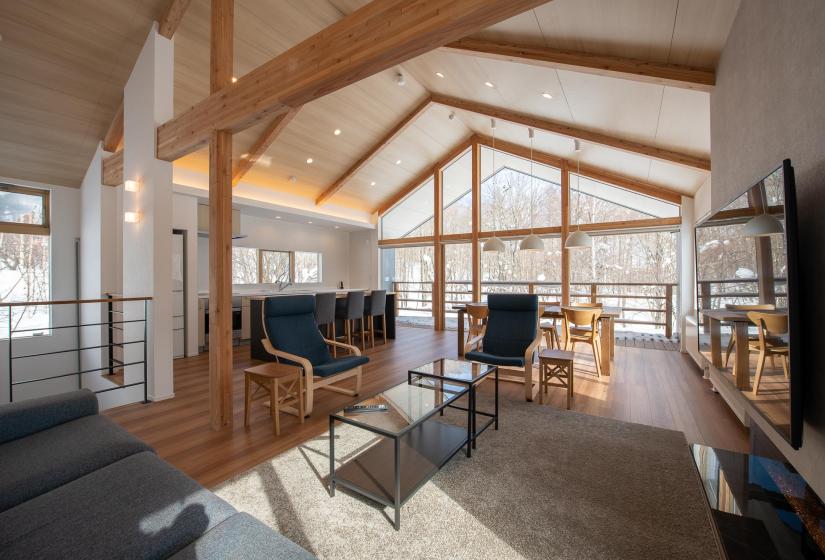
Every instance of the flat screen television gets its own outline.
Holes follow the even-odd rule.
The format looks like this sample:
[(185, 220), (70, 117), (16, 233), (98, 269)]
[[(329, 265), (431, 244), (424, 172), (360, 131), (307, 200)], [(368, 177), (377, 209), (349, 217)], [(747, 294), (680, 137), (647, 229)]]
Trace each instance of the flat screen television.
[(796, 449), (802, 445), (804, 372), (801, 356), (802, 351), (799, 303), (796, 196), (793, 169), (788, 159), (782, 165), (727, 204), (713, 212), (697, 226), (695, 235), (699, 350), (725, 380), (741, 391), (768, 422)]

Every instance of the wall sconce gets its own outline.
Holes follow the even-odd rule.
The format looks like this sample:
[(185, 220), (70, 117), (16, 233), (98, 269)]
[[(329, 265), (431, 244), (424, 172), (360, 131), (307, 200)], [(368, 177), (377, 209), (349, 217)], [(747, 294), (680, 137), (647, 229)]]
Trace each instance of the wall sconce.
[(127, 223), (139, 223), (141, 216), (140, 212), (128, 212), (128, 211), (124, 213), (124, 221)]
[(130, 180), (132, 179), (124, 181), (124, 187), (126, 191), (131, 192), (139, 192), (140, 188), (140, 184), (139, 180)]

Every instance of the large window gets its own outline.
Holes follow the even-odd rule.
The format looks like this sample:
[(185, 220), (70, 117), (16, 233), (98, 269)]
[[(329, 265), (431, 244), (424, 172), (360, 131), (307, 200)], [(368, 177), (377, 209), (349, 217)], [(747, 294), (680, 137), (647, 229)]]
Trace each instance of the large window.
[(294, 283), (320, 283), (322, 280), (322, 258), (321, 253), (315, 252), (303, 252), (297, 251), (294, 253), (295, 261), (295, 272)]
[(403, 324), (418, 326), (433, 326), (432, 305), (432, 292), (434, 277), (434, 251), (432, 246), (414, 247), (383, 248), (381, 252), (383, 284), (388, 290), (395, 291), (398, 311), (398, 320)]
[(284, 284), (291, 282), (291, 253), (286, 251), (260, 250), (261, 260), (261, 283)]
[[(0, 302), (21, 302), (46, 301), (50, 299), (49, 244), (49, 191), (0, 184)], [(15, 336), (29, 336), (45, 332), (49, 328), (50, 314), (48, 305), (34, 307), (16, 308), (12, 316), (14, 331), (21, 331)], [(4, 338), (8, 336), (8, 317), (3, 317), (0, 332)]]
[(540, 294), (542, 301), (558, 300), (557, 296), (560, 292), (561, 274), (561, 246), (559, 237), (543, 239), (545, 250), (541, 252), (518, 251), (520, 240), (516, 239), (504, 240), (506, 250), (502, 253), (482, 253), (481, 265), (483, 297), (490, 293), (528, 293), (532, 283), (534, 292)]
[(382, 239), (394, 239), (410, 237), (432, 236), (434, 229), (434, 214), (433, 210), (434, 198), (434, 179), (430, 178), (417, 189), (381, 217), (380, 224), (380, 231)]
[(531, 164), (529, 160), (484, 147), (481, 151), (481, 231), (495, 231), (541, 227), (559, 226), (561, 222), (560, 212), (561, 196), (561, 173), (559, 169), (533, 162), (531, 171)]
[(232, 280), (233, 284), (254, 284), (259, 282), (258, 257), (258, 250), (253, 248), (241, 247), (232, 247)]
[(680, 207), (676, 205), (615, 186), (571, 173), (570, 178), (570, 200), (571, 224), (584, 223), (598, 223), (659, 218), (671, 218), (680, 216)]
[(469, 150), (442, 171), (442, 233), (449, 234), (468, 233), (472, 231), (472, 151)]

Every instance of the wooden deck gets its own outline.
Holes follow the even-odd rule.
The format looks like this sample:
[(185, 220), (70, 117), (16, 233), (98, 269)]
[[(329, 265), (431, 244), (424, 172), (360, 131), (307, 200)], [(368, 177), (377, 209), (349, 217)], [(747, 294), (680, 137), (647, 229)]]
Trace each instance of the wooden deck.
[[(157, 403), (128, 405), (106, 412), (110, 417), (155, 448), (159, 455), (207, 486), (213, 486), (313, 437), (327, 430), (329, 412), (351, 400), (343, 395), (322, 391), (318, 393), (313, 416), (300, 426), (294, 417), (282, 416), (282, 436), (274, 437), (267, 409), (258, 406), (253, 410), (251, 427), (243, 428), (243, 369), (254, 363), (249, 357), (249, 346), (234, 348), (234, 426), (220, 431), (212, 431), (209, 426), (208, 401), (208, 354), (175, 361), (175, 398)], [(739, 451), (748, 451), (748, 434), (690, 360), (679, 352), (648, 350), (632, 347), (617, 347), (614, 374), (601, 380), (595, 376), (592, 359), (583, 344), (577, 352), (574, 409), (586, 413), (684, 431), (687, 440)], [(364, 369), (364, 396), (404, 380), (408, 369), (439, 357), (455, 357), (455, 332), (400, 327), (397, 340), (367, 351), (371, 361)], [(501, 383), (502, 398), (523, 399), (523, 386), (513, 383)], [(550, 406), (564, 407), (565, 392), (560, 389), (549, 393)], [(480, 390), (489, 391), (492, 384), (485, 384)]]

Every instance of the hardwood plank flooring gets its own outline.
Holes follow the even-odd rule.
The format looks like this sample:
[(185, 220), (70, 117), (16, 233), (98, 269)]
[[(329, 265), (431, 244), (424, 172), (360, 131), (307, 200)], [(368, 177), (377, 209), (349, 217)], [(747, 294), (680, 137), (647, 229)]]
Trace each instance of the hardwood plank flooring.
[[(274, 437), (268, 409), (258, 405), (252, 410), (250, 428), (243, 427), (243, 369), (257, 362), (250, 359), (248, 344), (234, 348), (234, 415), (232, 427), (215, 432), (209, 427), (208, 354), (175, 360), (175, 398), (155, 403), (126, 405), (106, 412), (115, 421), (154, 447), (159, 455), (205, 485), (211, 487), (309, 439), (317, 437), (328, 429), (328, 412), (346, 404), (351, 398), (337, 393), (317, 391), (314, 415), (301, 426), (293, 416), (282, 415), (281, 437)], [(687, 357), (677, 352), (617, 346), (613, 376), (597, 379), (588, 346), (577, 348), (574, 409), (585, 413), (684, 431), (688, 441), (739, 451), (748, 451), (748, 433)], [(455, 357), (455, 332), (399, 327), (396, 340), (367, 351), (371, 362), (364, 368), (363, 396), (404, 380), (408, 369), (442, 356)], [(523, 399), (523, 386), (504, 382), (500, 384), (502, 398)], [(565, 390), (557, 389), (549, 392), (545, 400), (550, 406), (565, 407)], [(493, 384), (484, 384), (482, 391), (490, 391)]]

